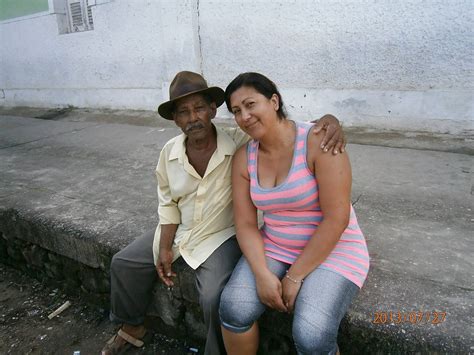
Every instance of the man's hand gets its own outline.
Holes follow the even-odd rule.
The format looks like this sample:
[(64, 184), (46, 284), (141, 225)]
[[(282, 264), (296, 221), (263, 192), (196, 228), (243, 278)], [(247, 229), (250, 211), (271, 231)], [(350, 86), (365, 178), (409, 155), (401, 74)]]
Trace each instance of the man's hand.
[(172, 271), (171, 265), (173, 260), (173, 254), (172, 250), (164, 249), (160, 249), (159, 254), (158, 263), (157, 261), (156, 269), (161, 280), (169, 287), (175, 286), (174, 285), (172, 278), (176, 276), (176, 273)]
[(345, 149), (346, 141), (342, 128), (337, 118), (333, 115), (327, 114), (322, 117), (318, 120), (310, 122), (316, 123), (312, 133), (316, 134), (320, 132), (321, 130), (325, 130), (326, 132), (321, 142), (321, 149), (326, 152), (332, 149), (333, 154), (344, 153)]
[(280, 280), (271, 272), (267, 272), (263, 276), (256, 278), (257, 291), (260, 301), (267, 306), (278, 311), (283, 312), (287, 312), (287, 309), (283, 302), (282, 295), (282, 288)]

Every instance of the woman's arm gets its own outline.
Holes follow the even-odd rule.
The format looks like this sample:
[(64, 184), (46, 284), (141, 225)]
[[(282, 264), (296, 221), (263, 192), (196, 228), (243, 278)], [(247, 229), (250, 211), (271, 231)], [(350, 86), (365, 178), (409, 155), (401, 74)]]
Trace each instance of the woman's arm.
[(250, 180), (247, 167), (247, 161), (246, 144), (234, 154), (232, 169), (232, 187), (234, 214), (234, 219), (236, 230), (238, 243), (256, 278), (257, 290), (261, 302), (270, 307), (282, 311), (287, 311), (282, 300), (282, 289), (280, 280), (268, 269), (265, 258), (263, 239), (258, 228), (257, 219), (257, 211), (250, 197)]
[(302, 280), (325, 260), (334, 248), (349, 222), (351, 201), (351, 169), (348, 154), (329, 155), (324, 153), (319, 148), (322, 137), (321, 133), (315, 136), (308, 135), (308, 155), (307, 160), (309, 165), (316, 174), (319, 186), (319, 201), (324, 218), (303, 251), (288, 271), (289, 278), (285, 277), (282, 281), (284, 292), (284, 299), (290, 311), (293, 309), (295, 299), (302, 283), (291, 281), (291, 279), (298, 281)]

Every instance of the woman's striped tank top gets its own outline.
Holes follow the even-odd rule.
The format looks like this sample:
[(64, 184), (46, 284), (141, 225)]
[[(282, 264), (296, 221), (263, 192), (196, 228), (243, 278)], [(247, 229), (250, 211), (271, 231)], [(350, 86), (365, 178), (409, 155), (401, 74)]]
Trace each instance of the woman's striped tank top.
[[(257, 174), (258, 141), (253, 140), (249, 142), (247, 147), (248, 167), (250, 178), (250, 188), (251, 198), (257, 209), (263, 211), (263, 224), (261, 231), (264, 242), (266, 255), (276, 260), (291, 264), (296, 260), (323, 219), (323, 214), (320, 207), (318, 195), (319, 191), (317, 179), (307, 165), (307, 137), (312, 125), (307, 123), (295, 122), (297, 131), (292, 164), (286, 180), (281, 184), (272, 188), (263, 188), (259, 186)], [(345, 230), (333, 250), (327, 258), (319, 267), (339, 274), (361, 287), (366, 279), (369, 267), (369, 257), (365, 239), (359, 227), (355, 213), (351, 205), (349, 225)]]

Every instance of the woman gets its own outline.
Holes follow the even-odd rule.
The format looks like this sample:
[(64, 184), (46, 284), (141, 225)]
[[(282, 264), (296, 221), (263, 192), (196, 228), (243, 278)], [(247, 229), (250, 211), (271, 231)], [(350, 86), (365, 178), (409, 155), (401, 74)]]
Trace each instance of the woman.
[[(267, 306), (276, 310), (294, 313), (292, 333), (299, 354), (333, 354), (337, 352), (337, 333), (340, 322), (365, 279), (369, 268), (369, 258), (365, 241), (350, 202), (351, 190), (351, 169), (347, 154), (327, 155), (318, 149), (323, 135), (308, 134), (312, 125), (287, 119), (280, 92), (272, 81), (259, 73), (244, 73), (236, 77), (226, 88), (226, 103), (240, 128), (254, 139), (237, 151), (234, 157), (232, 175), (234, 214), (237, 238), (243, 254), (221, 296), (220, 313), (226, 350), (230, 354), (255, 354), (258, 348), (258, 328), (256, 322)], [(257, 210), (263, 211), (264, 225), (259, 229), (257, 223)]]

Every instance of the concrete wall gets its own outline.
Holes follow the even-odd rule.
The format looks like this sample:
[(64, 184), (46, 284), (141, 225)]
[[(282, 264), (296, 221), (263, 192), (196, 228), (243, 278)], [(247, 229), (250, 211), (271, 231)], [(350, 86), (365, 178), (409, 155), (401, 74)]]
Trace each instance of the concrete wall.
[(260, 71), (272, 78), (283, 90), (283, 95), (294, 117), (307, 119), (331, 112), (354, 124), (415, 129), (440, 130), (461, 130), (472, 124), (473, 112), (473, 15), (474, 3), (469, 1), (343, 1), (234, 1), (226, 6), (216, 6), (216, 1), (201, 1), (201, 31), (204, 74), (213, 82), (226, 83), (241, 71)]
[[(349, 125), (459, 133), (473, 128), (473, 53), (474, 4), (470, 0), (464, 1), (375, 1), (282, 1), (215, 1), (209, 0), (153, 1), (97, 0), (93, 7), (94, 31), (59, 35), (55, 14), (21, 21), (5, 21), (0, 23), (2, 46), (2, 70), (0, 76), (0, 105), (65, 106), (153, 109), (166, 97), (169, 83), (176, 71), (184, 69), (202, 71), (210, 83), (225, 86), (239, 72), (254, 70), (266, 74), (280, 86), (292, 118), (305, 120), (329, 112), (334, 113)], [(222, 108), (218, 115), (230, 117)]]
[(93, 6), (94, 30), (90, 31), (59, 35), (56, 14), (18, 20), (6, 21), (0, 24), (1, 36), (1, 56), (0, 89), (3, 89), (4, 97), (0, 104), (6, 105), (57, 106), (72, 105), (80, 107), (94, 107), (144, 109), (154, 109), (162, 99), (162, 86), (167, 93), (167, 81), (178, 71), (184, 68), (199, 71), (195, 46), (197, 42), (193, 36), (196, 25), (196, 4), (192, 1), (180, 2), (177, 6), (171, 1), (109, 1)]

